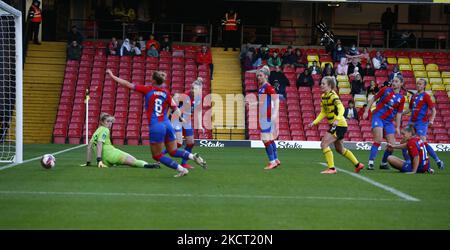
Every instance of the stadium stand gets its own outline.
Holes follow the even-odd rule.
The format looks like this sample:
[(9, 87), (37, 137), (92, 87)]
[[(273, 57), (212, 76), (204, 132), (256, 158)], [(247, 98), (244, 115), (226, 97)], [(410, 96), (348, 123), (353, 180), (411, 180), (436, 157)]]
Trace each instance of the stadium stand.
[[(209, 67), (202, 65), (197, 66), (194, 59), (196, 53), (201, 47), (173, 45), (173, 53), (161, 53), (160, 58), (145, 57), (145, 55), (132, 57), (128, 56), (107, 56), (105, 52), (106, 43), (101, 41), (94, 42), (88, 41), (83, 43), (84, 48), (81, 61), (67, 61), (66, 66), (63, 86), (53, 133), (53, 142), (60, 144), (68, 143), (73, 144), (84, 143), (85, 131), (85, 119), (86, 109), (85, 100), (86, 90), (89, 90), (89, 119), (88, 136), (92, 136), (98, 126), (100, 112), (106, 112), (114, 115), (116, 119), (111, 130), (111, 138), (114, 144), (119, 145), (123, 144), (136, 145), (141, 144), (148, 145), (148, 122), (144, 114), (143, 96), (139, 93), (135, 93), (117, 85), (110, 77), (105, 74), (105, 70), (109, 68), (120, 77), (136, 84), (151, 84), (150, 80), (153, 72), (159, 70), (167, 73), (168, 85), (164, 87), (173, 94), (189, 90), (192, 82), (199, 76), (204, 77), (203, 94), (204, 98), (211, 90), (211, 82), (209, 76)], [(200, 131), (195, 130), (195, 137), (202, 139), (212, 139), (212, 130)]]
[[(369, 86), (371, 80), (375, 80), (380, 88), (386, 80), (394, 65), (398, 65), (405, 80), (404, 88), (408, 90), (415, 90), (415, 83), (417, 79), (422, 77), (428, 79), (427, 91), (431, 96), (436, 105), (437, 112), (433, 128), (429, 129), (428, 140), (435, 143), (450, 143), (450, 130), (446, 129), (450, 126), (450, 99), (450, 52), (416, 52), (385, 50), (384, 55), (390, 63), (387, 70), (375, 70), (375, 76), (365, 76), (363, 80), (366, 87)], [(319, 74), (314, 78), (315, 83), (313, 88), (305, 87), (295, 88), (295, 80), (302, 71), (298, 67), (292, 77), (285, 69), (286, 75), (292, 84), (286, 88), (287, 100), (280, 103), (280, 122), (279, 126), (280, 132), (279, 140), (299, 140), (318, 141), (329, 128), (325, 120), (313, 128), (307, 126), (320, 112), (320, 100), (321, 92), (318, 84), (322, 78)], [(350, 141), (373, 141), (370, 120), (348, 120), (349, 126), (349, 131), (346, 135), (345, 140)], [(340, 97), (345, 107), (353, 97), (349, 93), (351, 79), (346, 76), (337, 76)], [(255, 95), (258, 88), (254, 72), (245, 72), (243, 81), (246, 95)], [(318, 49), (301, 49), (308, 54), (308, 62), (317, 61), (322, 63), (326, 55), (319, 55)], [(260, 140), (258, 129), (252, 129), (248, 131), (249, 139)], [(363, 104), (367, 102), (365, 95), (355, 97), (357, 108), (361, 108)], [(247, 126), (258, 119), (248, 113), (248, 107), (246, 107)], [(406, 125), (409, 119), (409, 114), (402, 117), (402, 125)], [(376, 51), (370, 51), (370, 57), (374, 56)]]

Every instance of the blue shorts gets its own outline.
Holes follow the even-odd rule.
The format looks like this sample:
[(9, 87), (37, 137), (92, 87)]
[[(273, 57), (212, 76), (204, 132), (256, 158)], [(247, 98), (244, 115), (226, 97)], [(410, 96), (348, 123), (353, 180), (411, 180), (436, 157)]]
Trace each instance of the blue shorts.
[[(412, 172), (412, 165), (411, 161), (407, 160), (409, 161), (405, 161), (402, 167), (401, 172)], [(420, 163), (417, 170), (417, 173), (423, 173), (427, 172), (428, 168), (429, 168), (429, 164), (425, 165), (427, 166), (422, 166), (424, 165)]]
[(384, 129), (386, 135), (395, 134), (395, 127), (393, 123), (382, 119), (378, 116), (373, 116), (372, 119), (372, 129), (377, 128), (375, 127), (380, 127)]
[[(415, 130), (417, 135), (422, 136), (427, 136), (428, 126), (428, 122), (415, 122), (417, 123), (413, 123), (414, 127)], [(408, 123), (411, 124), (412, 124), (412, 122)]]
[(175, 140), (176, 139), (174, 127), (173, 129), (172, 125), (169, 120), (165, 120), (167, 121), (160, 122), (156, 122), (152, 124), (151, 124), (149, 133), (150, 143), (155, 143), (170, 142)]

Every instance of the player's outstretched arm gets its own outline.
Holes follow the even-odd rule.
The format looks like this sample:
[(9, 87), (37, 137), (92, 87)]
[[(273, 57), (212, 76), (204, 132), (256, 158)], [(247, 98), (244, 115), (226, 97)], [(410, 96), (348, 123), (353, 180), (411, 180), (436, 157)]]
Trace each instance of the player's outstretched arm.
[(130, 89), (134, 89), (134, 84), (131, 83), (126, 80), (120, 78), (114, 75), (110, 69), (108, 69), (107, 68), (106, 73), (109, 74), (112, 79), (121, 85)]
[(107, 167), (102, 161), (102, 157), (103, 143), (102, 141), (98, 141), (97, 144), (97, 166), (100, 168), (107, 168)]

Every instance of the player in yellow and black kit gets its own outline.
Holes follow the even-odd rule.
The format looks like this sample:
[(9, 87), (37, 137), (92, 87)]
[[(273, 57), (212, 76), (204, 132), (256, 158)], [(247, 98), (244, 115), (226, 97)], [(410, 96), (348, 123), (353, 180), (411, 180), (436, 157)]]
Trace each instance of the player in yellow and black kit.
[(334, 164), (333, 154), (329, 146), (333, 142), (337, 152), (351, 161), (355, 166), (355, 172), (357, 173), (364, 168), (364, 165), (358, 161), (351, 151), (345, 148), (343, 144), (344, 135), (347, 131), (347, 123), (345, 118), (343, 115), (345, 110), (343, 105), (335, 91), (336, 83), (334, 77), (327, 76), (322, 79), (320, 86), (323, 93), (321, 97), (321, 111), (318, 117), (313, 122), (309, 124), (309, 127), (316, 125), (324, 118), (326, 117), (329, 124), (330, 128), (321, 140), (321, 147), (328, 165), (328, 169), (320, 172), (324, 174), (333, 174), (337, 173)]

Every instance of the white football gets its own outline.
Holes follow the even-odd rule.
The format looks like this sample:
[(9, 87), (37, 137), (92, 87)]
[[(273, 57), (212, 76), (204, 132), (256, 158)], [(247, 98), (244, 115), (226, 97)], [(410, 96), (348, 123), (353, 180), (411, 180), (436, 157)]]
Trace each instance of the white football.
[(42, 167), (46, 168), (47, 169), (53, 168), (55, 166), (56, 160), (54, 156), (50, 154), (45, 154), (41, 159), (41, 163)]

